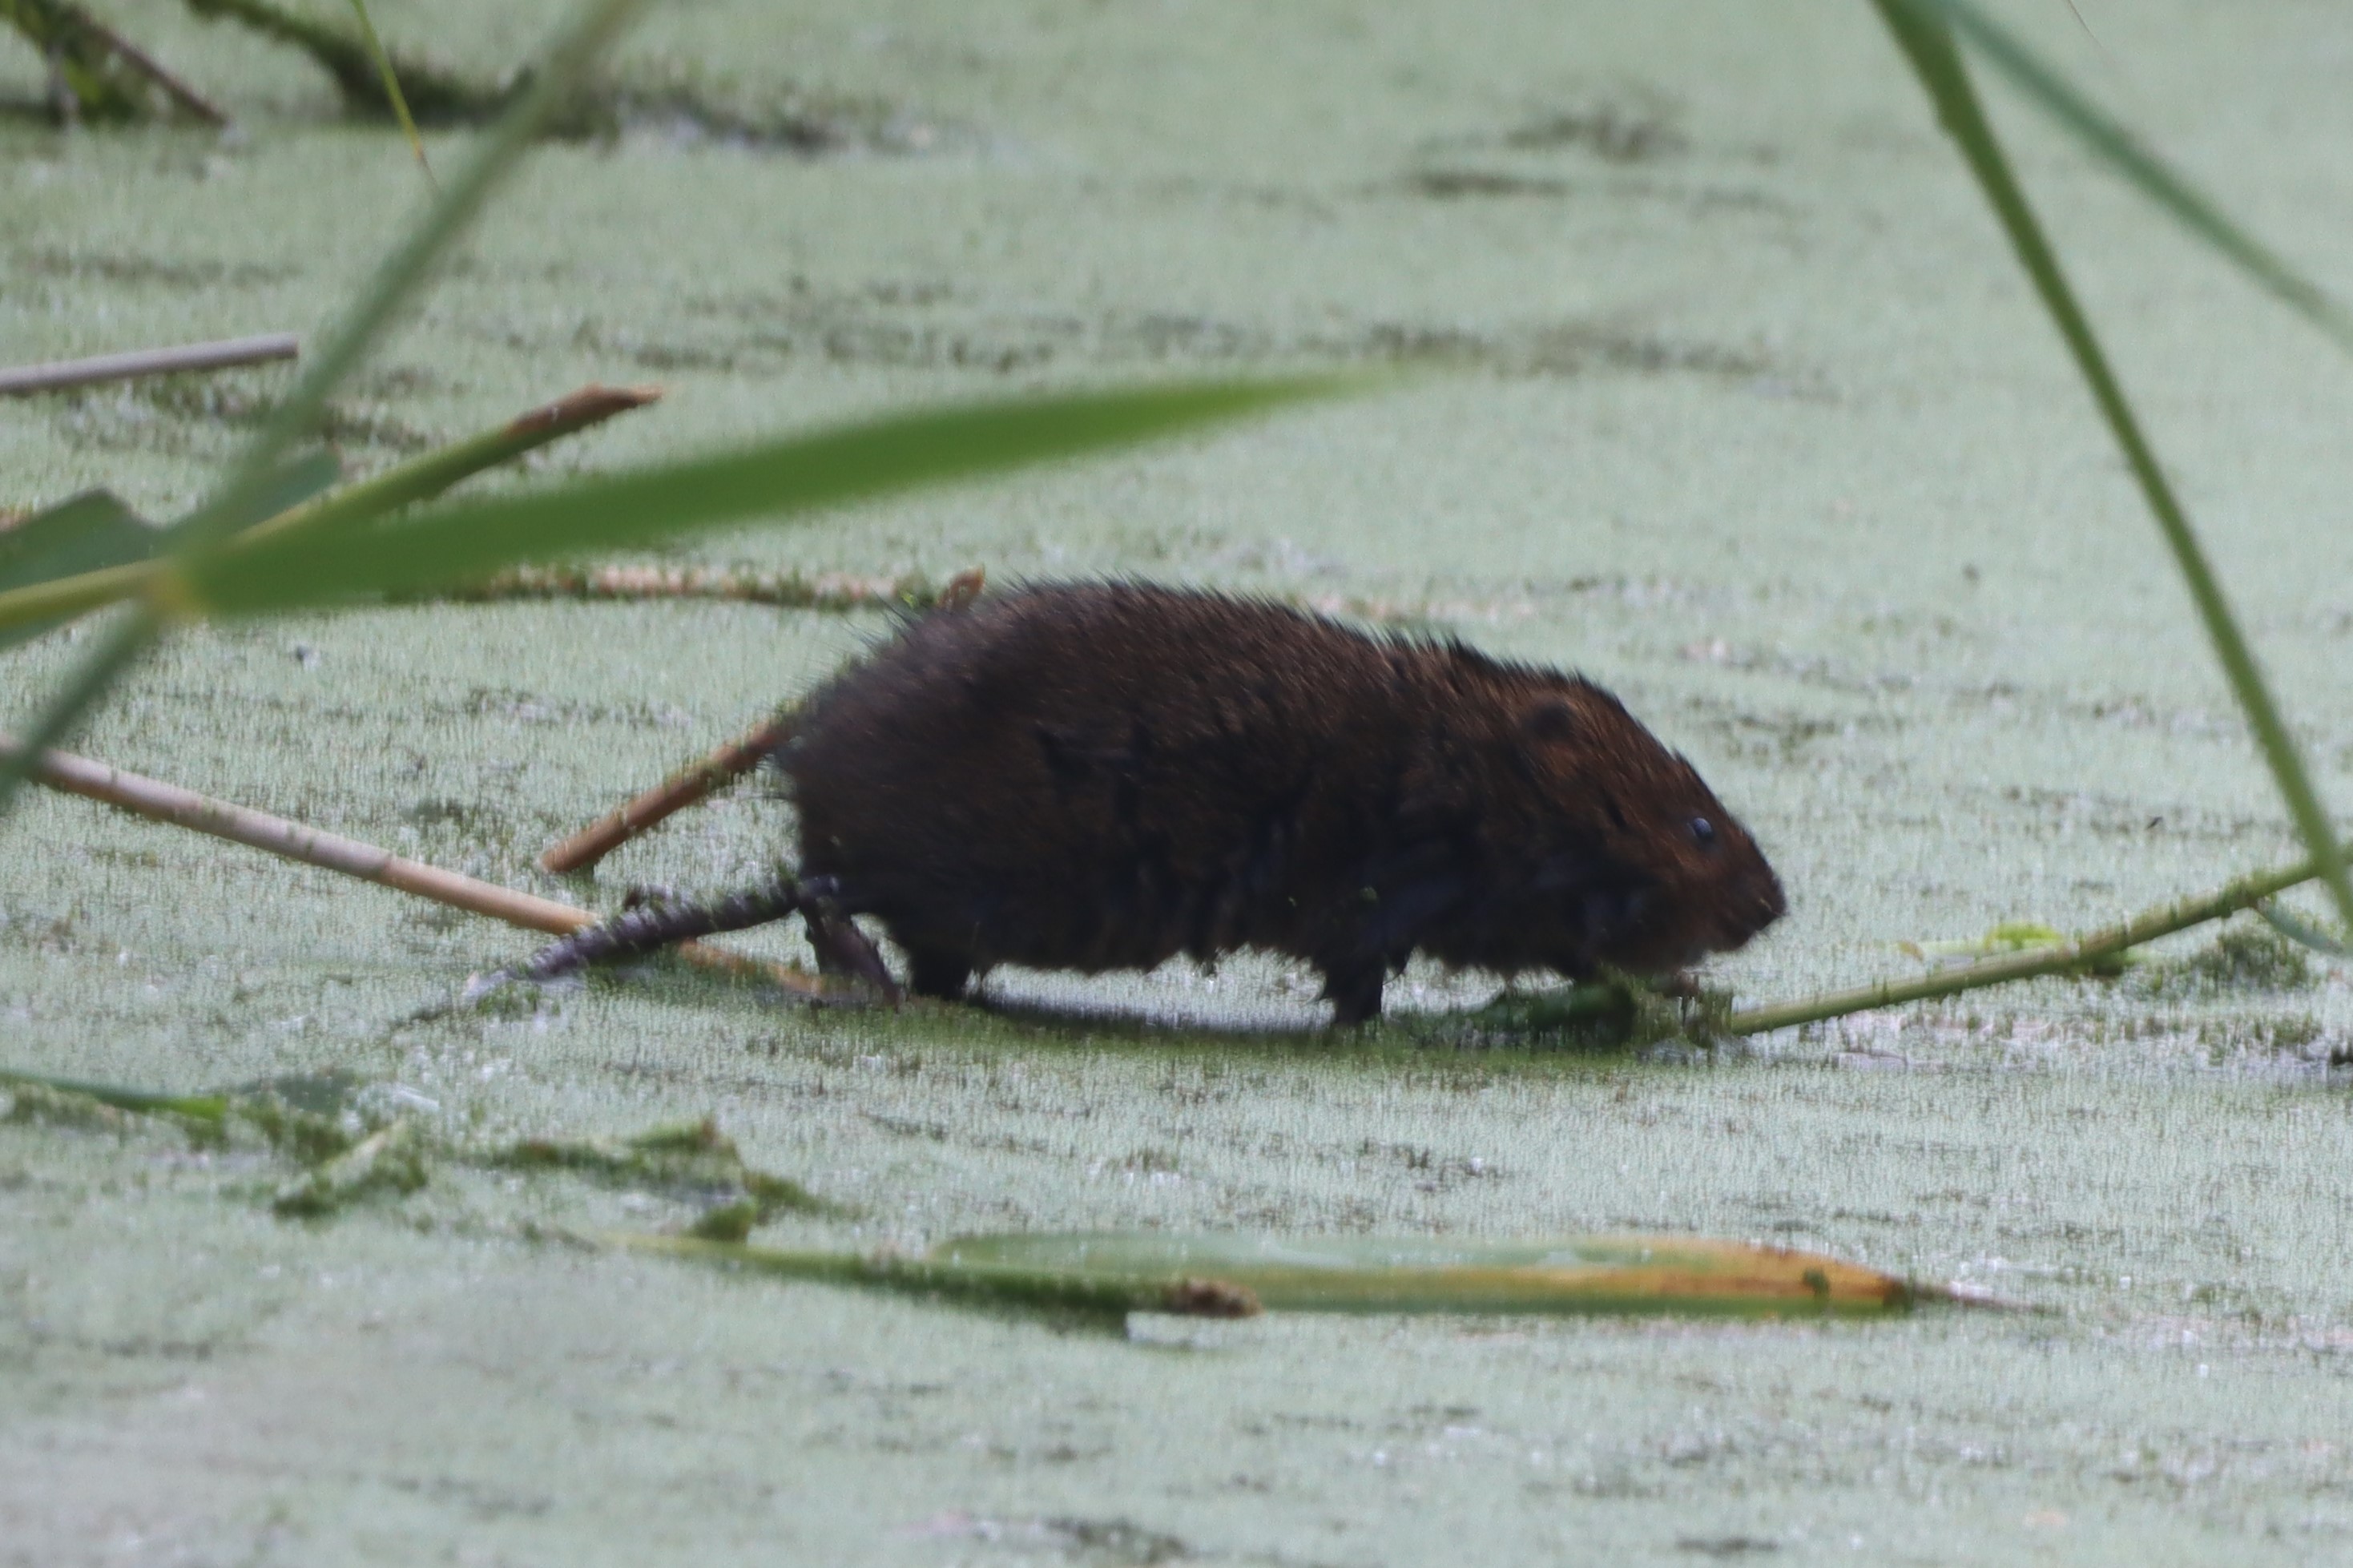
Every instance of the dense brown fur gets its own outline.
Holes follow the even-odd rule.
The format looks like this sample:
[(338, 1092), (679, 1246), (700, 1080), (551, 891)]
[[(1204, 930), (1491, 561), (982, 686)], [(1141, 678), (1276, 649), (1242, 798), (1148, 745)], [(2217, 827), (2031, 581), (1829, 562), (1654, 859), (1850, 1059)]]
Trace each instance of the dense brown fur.
[(816, 694), (797, 736), (778, 754), (800, 815), (801, 886), (824, 889), (836, 913), (874, 915), (909, 956), (914, 990), (945, 997), (996, 963), (1096, 972), (1259, 947), (1314, 963), (1344, 1024), (1377, 1015), (1385, 979), (1418, 950), (1455, 965), (1588, 976), (1601, 964), (1656, 974), (1740, 945), (1784, 912), (1781, 887), (1757, 846), (1683, 759), (1666, 750), (1600, 687), (1556, 672), (1498, 663), (1458, 644), (1377, 638), (1265, 602), (1128, 584), (1031, 587), (927, 618)]

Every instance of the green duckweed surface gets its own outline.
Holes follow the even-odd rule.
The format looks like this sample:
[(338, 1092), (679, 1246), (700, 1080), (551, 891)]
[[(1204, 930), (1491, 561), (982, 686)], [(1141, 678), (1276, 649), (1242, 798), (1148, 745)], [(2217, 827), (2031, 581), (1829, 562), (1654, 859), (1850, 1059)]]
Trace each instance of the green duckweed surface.
[[(1434, 1018), (1493, 986), (1417, 968), (1362, 1037), (1323, 1034), (1306, 976), (1253, 959), (1132, 979), (997, 976), (992, 1007), (811, 1014), (667, 969), (478, 1012), (448, 1007), (468, 977), (527, 953), (528, 936), (63, 798), (34, 797), (0, 829), (0, 1065), (184, 1091), (342, 1070), (448, 1144), (627, 1136), (710, 1116), (752, 1162), (856, 1209), (764, 1226), (777, 1243), (920, 1246), (965, 1231), (1150, 1227), (1524, 1235), (1642, 1227), (1787, 1242), (2054, 1308), (1841, 1325), (1285, 1318), (1228, 1325), (1137, 1317), (1124, 1337), (568, 1246), (565, 1233), (686, 1224), (681, 1191), (451, 1160), (318, 1220), (272, 1214), (294, 1162), (260, 1144), (18, 1109), (0, 1125), (0, 1562), (10, 1563), (1403, 1563), (1784, 1560), (2312, 1563), (2353, 1558), (2353, 997), (2342, 969), (2048, 982), (1685, 1057), (1498, 1047)], [(676, 559), (866, 576), (1128, 574), (1279, 593), (1586, 670), (1689, 755), (1765, 841), (1793, 894), (1791, 917), (1713, 974), (1755, 1001), (1910, 968), (1896, 946), (2026, 918), (2083, 927), (2294, 853), (2282, 814), (2119, 462), (1980, 205), (1865, 5), (829, 4), (657, 5), (618, 59), (628, 129), (539, 151), (407, 325), (335, 405), (339, 449), (362, 471), (593, 380), (663, 384), (664, 402), (544, 456), (541, 473), (603, 469), (902, 402), (1146, 376), (1343, 364), (1414, 368), (1394, 391), (1140, 454), (696, 544)], [(718, 605), (534, 603), (404, 609), (203, 629), (176, 639), (119, 692), (79, 745), (103, 758), (490, 878), (612, 906), (630, 883), (713, 887), (755, 876), (789, 832), (788, 809), (748, 787), (555, 887), (535, 853), (883, 635), (885, 619)], [(420, 199), (397, 137), (347, 122), (308, 66), (153, 0), (107, 13), (226, 101), (244, 129), (53, 133), (37, 121), (38, 62), (1, 38), (0, 362), (322, 324)], [(2353, 801), (2353, 449), (2342, 433), (2353, 368), (1995, 92), (2023, 169), (2248, 620), (2327, 794)], [(2353, 22), (2333, 5), (2142, 4), (2004, 8), (2260, 229), (2324, 270), (2353, 250)], [(153, 516), (187, 504), (285, 375), (275, 369), (0, 403), (0, 508), (108, 483)], [(448, 61), (521, 59), (557, 6), (374, 0), (379, 28)], [(11, 724), (79, 652), (70, 630), (4, 656)]]

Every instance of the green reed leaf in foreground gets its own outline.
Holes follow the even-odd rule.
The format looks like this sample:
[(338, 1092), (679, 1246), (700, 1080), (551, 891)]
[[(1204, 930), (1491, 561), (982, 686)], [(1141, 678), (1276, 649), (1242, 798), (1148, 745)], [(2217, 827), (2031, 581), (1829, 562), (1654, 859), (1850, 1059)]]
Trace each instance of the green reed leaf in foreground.
[[(329, 396), (362, 361), (423, 283), (434, 261), (479, 213), (493, 188), (627, 21), (641, 0), (585, 0), (552, 42), (529, 90), (487, 135), (459, 174), (393, 249), (308, 360), (303, 374), (199, 508), (175, 525), (172, 559), (196, 564), (236, 531), (268, 513), (256, 511), (289, 450), (316, 432)], [(180, 606), (160, 588), (141, 609), (105, 636), (32, 720), (17, 731), (25, 749), (0, 758), (0, 817), (4, 817), (33, 757), (62, 743), (121, 674), (137, 662)]]
[(921, 1257), (773, 1248), (672, 1237), (618, 1235), (605, 1238), (630, 1248), (804, 1279), (862, 1285), (1002, 1304), (1103, 1313), (1160, 1311), (1229, 1318), (1274, 1311), (1476, 1314), (1666, 1314), (1705, 1317), (1880, 1316), (1907, 1311), (1917, 1299), (1972, 1300), (1967, 1293), (1946, 1287), (1918, 1287), (1892, 1276), (1819, 1255), (1686, 1236), (1627, 1235), (1487, 1242), (1411, 1237), (1281, 1237), (1245, 1234), (1094, 1233), (969, 1237), (945, 1243)]
[(2353, 315), (2274, 250), (2224, 214), (2220, 206), (2158, 158), (2123, 123), (2107, 113), (1971, 0), (1899, 0), (1916, 10), (1933, 9), (2031, 101), (2189, 231), (2229, 259), (2253, 281), (2334, 338), (2340, 346), (2353, 351)]
[(732, 452), (577, 482), (536, 494), (449, 506), (375, 530), (269, 539), (215, 557), (189, 573), (191, 607), (226, 613), (253, 613), (321, 605), (361, 594), (413, 591), (461, 582), (518, 563), (650, 544), (722, 523), (797, 514), (926, 484), (973, 478), (1079, 453), (1131, 444), (1309, 397), (1328, 396), (1359, 383), (1329, 376), (1263, 381), (1193, 383), (931, 409), (886, 416)]
[(2114, 434), (2175, 559), (2233, 690), (2321, 877), (2326, 881), (2348, 926), (2353, 926), (2353, 890), (2333, 826), (2194, 530), (2166, 478), (1986, 118), (1941, 11), (1929, 9), (1929, 0), (1874, 0), (1883, 20), (1918, 76), (1993, 209)]

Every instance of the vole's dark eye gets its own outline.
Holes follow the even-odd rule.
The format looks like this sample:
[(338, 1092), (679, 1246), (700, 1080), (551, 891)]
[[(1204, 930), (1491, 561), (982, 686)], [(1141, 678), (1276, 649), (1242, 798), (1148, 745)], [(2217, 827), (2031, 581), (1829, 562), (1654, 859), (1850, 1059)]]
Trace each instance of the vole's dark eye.
[(1717, 839), (1716, 830), (1709, 819), (1701, 816), (1691, 819), (1689, 825), (1691, 832), (1695, 842), (1704, 848), (1713, 848)]

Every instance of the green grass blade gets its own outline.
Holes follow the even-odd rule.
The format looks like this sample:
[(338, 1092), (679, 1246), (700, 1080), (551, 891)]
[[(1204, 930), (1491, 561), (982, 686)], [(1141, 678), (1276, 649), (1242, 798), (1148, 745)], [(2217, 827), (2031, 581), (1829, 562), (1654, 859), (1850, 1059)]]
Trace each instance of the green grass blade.
[(0, 1087), (19, 1085), (76, 1096), (115, 1108), (142, 1114), (171, 1114), (216, 1123), (222, 1119), (230, 1105), (227, 1097), (219, 1094), (184, 1096), (0, 1068)]
[(2297, 829), (2348, 927), (2353, 927), (2353, 889), (2333, 827), (2189, 520), (2175, 496), (1982, 111), (1941, 9), (1944, 0), (1873, 0), (1883, 20), (1919, 78), (1993, 209), (2117, 441), (2170, 550)]
[[(486, 136), (457, 176), (404, 236), (311, 357), (302, 375), (204, 504), (178, 524), (173, 561), (195, 566), (231, 534), (255, 517), (286, 452), (316, 431), (328, 397), (388, 329), (399, 311), (423, 284), (433, 262), (480, 212), (496, 185), (637, 7), (640, 0), (585, 0), (547, 51), (530, 90)], [(0, 758), (0, 820), (5, 818), (34, 755), (72, 735), (82, 716), (161, 630), (166, 616), (152, 608), (131, 619), (73, 673), (47, 708), (20, 732), (28, 748)], [(174, 584), (162, 583), (150, 592), (153, 605), (176, 609)]]
[(1136, 442), (1362, 384), (1327, 376), (1249, 382), (1209, 382), (956, 407), (892, 415), (722, 455), (583, 482), (542, 493), (452, 506), (375, 530), (280, 538), (219, 556), (191, 577), (197, 604), (229, 614), (269, 611), (326, 603), (359, 593), (407, 592), (460, 581), (520, 562), (653, 544), (695, 529), (759, 516), (792, 515), (894, 492)]
[(2228, 258), (2253, 281), (2334, 338), (2341, 347), (2353, 351), (2353, 316), (2317, 285), (2222, 212), (2220, 206), (2158, 159), (2127, 128), (2099, 107), (1972, 0), (1906, 0), (1909, 4), (1936, 9), (1972, 48), (2043, 111), (2193, 235)]
[(364, 45), (374, 61), (390, 106), (428, 184), (436, 184), (420, 136), (399, 82), (396, 69), (376, 32), (364, 0), (350, 0), (362, 33)]

